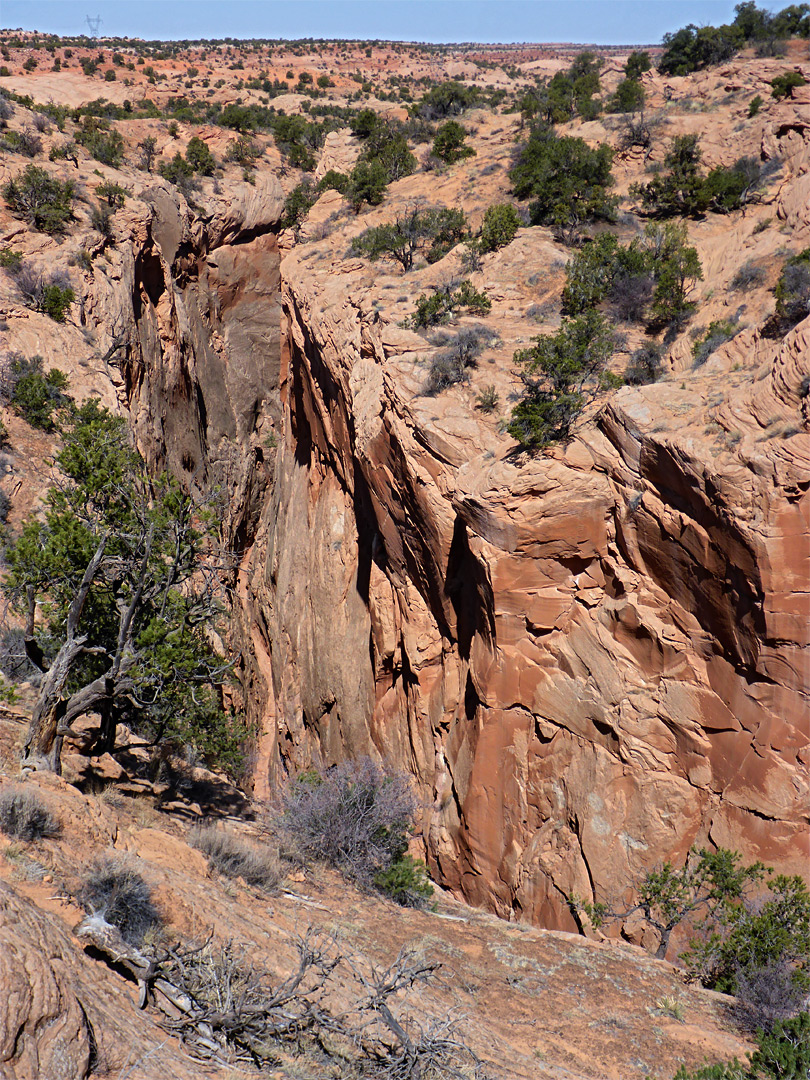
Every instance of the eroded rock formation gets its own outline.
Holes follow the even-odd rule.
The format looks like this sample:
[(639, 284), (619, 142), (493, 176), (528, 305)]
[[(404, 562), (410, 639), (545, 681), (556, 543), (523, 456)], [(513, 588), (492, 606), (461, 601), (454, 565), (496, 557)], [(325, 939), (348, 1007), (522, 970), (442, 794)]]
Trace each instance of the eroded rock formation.
[(264, 598), (278, 719), (277, 759), (289, 767), (376, 751), (417, 774), (429, 798), (423, 831), (430, 860), (439, 877), (471, 901), (557, 927), (572, 927), (566, 896), (617, 894), (656, 860), (683, 858), (691, 845), (709, 840), (795, 872), (806, 849), (806, 726), (810, 447), (802, 431), (808, 369), (808, 322), (779, 342), (745, 331), (688, 382), (622, 389), (569, 447), (532, 461), (493, 455), (483, 425), (449, 411), (438, 426), (417, 416), (419, 367), (403, 333), (379, 321), (373, 305), (359, 300), (351, 270), (313, 286), (304, 261), (291, 255), (284, 264), (286, 434), (277, 469), (267, 556), (257, 564), (254, 592)]

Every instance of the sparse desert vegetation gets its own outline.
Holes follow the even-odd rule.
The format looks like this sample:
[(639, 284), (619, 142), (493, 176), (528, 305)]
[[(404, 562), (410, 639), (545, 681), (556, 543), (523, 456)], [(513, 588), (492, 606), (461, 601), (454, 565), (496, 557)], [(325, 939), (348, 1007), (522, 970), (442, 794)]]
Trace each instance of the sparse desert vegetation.
[(0, 962), (19, 1034), (0, 1066), (12, 1076), (226, 1077), (507, 1080), (561, 1075), (692, 1080), (778, 1080), (806, 1073), (810, 905), (803, 870), (807, 595), (801, 590), (808, 402), (808, 13), (801, 4), (773, 12), (742, 2), (727, 26), (687, 26), (638, 48), (253, 39), (160, 41), (0, 31), (0, 543), (2, 547), (0, 782)]

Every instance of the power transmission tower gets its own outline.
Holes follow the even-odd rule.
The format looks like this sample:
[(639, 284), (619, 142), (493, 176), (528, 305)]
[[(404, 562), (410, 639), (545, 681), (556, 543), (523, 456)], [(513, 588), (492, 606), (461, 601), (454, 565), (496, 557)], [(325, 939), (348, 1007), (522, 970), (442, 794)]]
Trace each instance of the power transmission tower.
[(97, 38), (100, 26), (101, 26), (103, 21), (101, 17), (97, 15), (93, 17), (86, 15), (86, 21), (93, 38)]

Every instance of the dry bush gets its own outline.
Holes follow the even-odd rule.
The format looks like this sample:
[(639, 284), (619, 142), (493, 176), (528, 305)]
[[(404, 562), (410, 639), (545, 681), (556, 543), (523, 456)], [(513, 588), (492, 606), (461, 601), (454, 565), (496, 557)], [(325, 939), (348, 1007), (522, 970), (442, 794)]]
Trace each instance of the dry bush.
[(230, 878), (243, 878), (247, 884), (270, 890), (277, 890), (283, 878), (283, 868), (277, 855), (266, 847), (260, 848), (232, 834), (214, 826), (206, 826), (193, 831), (191, 839), (192, 845), (208, 857), (210, 867)]
[(404, 852), (418, 805), (408, 777), (402, 772), (387, 771), (369, 758), (346, 762), (323, 771), (313, 769), (300, 775), (288, 784), (282, 795), (281, 831), (293, 850), (297, 850), (306, 858), (322, 860), (365, 887), (371, 887), (377, 874), (386, 869)]
[(755, 288), (765, 283), (766, 275), (764, 268), (757, 266), (751, 261), (747, 261), (737, 270), (730, 283), (730, 287), (735, 290), (744, 291)]
[(484, 347), (498, 338), (496, 332), (484, 326), (462, 327), (456, 334), (440, 332), (431, 336), (430, 343), (440, 348), (431, 359), (430, 368), (423, 392), (428, 395), (435, 395), (450, 386), (465, 381), (469, 378), (468, 369), (473, 366)]
[(88, 914), (103, 920), (118, 929), (126, 942), (135, 945), (142, 943), (148, 931), (162, 924), (163, 919), (153, 900), (150, 887), (135, 869), (129, 859), (116, 855), (102, 855), (85, 868), (79, 888), (75, 891), (75, 898)]
[(609, 308), (614, 317), (620, 321), (629, 323), (645, 321), (647, 310), (652, 301), (655, 288), (655, 280), (652, 273), (642, 273), (640, 274), (623, 274), (616, 277), (611, 285), (608, 297)]
[(21, 785), (16, 785), (0, 795), (0, 829), (13, 838), (25, 841), (30, 841), (57, 836), (60, 831), (59, 823), (44, 804), (37, 793)]
[(324, 1065), (337, 1064), (343, 1075), (390, 1080), (483, 1080), (480, 1061), (459, 1036), (459, 1020), (451, 1016), (421, 1022), (414, 1017), (414, 992), (435, 979), (440, 964), (420, 962), (403, 950), (388, 967), (379, 967), (340, 949), (335, 940), (310, 927), (303, 936), (295, 938), (296, 962), (287, 976), (277, 980), (250, 962), (251, 947), (228, 941), (217, 945), (210, 939), (201, 946), (168, 951), (153, 967), (153, 1001), (167, 1013), (162, 1026), (179, 1037), (198, 1057), (267, 1066), (279, 1064), (279, 1049), (287, 1045), (299, 1052), (316, 1052)]
[(745, 1028), (752, 1032), (762, 1029), (769, 1033), (777, 1022), (788, 1020), (806, 1009), (810, 1003), (807, 991), (795, 982), (793, 967), (785, 960), (775, 959), (767, 964), (749, 971), (739, 971), (736, 977), (736, 992), (735, 1013)]

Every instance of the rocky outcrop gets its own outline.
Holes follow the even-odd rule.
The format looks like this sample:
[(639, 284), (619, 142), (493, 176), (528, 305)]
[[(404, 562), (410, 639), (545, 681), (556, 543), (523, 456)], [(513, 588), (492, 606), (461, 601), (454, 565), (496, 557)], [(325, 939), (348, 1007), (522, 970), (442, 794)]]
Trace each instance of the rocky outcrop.
[(645, 868), (665, 858), (682, 860), (691, 845), (710, 841), (795, 872), (805, 848), (808, 571), (807, 491), (810, 463), (804, 429), (809, 322), (777, 343), (748, 330), (685, 382), (622, 389), (568, 447), (531, 461), (518, 458), (471, 413), (432, 400), (433, 422), (424, 415), (416, 337), (383, 322), (351, 266), (313, 279), (306, 257), (293, 253), (284, 261), (285, 344), (282, 371), (286, 432), (277, 467), (266, 558), (255, 563), (252, 589), (264, 612), (278, 725), (273, 760), (284, 769), (366, 753), (379, 754), (418, 775), (425, 797), (424, 838), (433, 872), (459, 894), (498, 913), (572, 929), (566, 896), (619, 896)]
[[(232, 177), (222, 192), (210, 181), (195, 210), (169, 185), (136, 173), (134, 197), (116, 214), (117, 244), (102, 243), (81, 291), (81, 322), (106, 364), (96, 383), (128, 409), (139, 446), (155, 467), (168, 466), (190, 485), (219, 493), (224, 540), (239, 556), (231, 632), (242, 651), (244, 700), (261, 733), (255, 792), (263, 796), (283, 773), (310, 763), (373, 753), (416, 775), (424, 796), (423, 839), (433, 873), (458, 894), (499, 913), (572, 929), (567, 896), (618, 895), (648, 866), (708, 840), (789, 870), (799, 866), (805, 840), (808, 575), (808, 322), (779, 341), (763, 335), (765, 291), (745, 295), (756, 321), (695, 372), (686, 334), (670, 349), (666, 382), (619, 391), (568, 446), (525, 461), (466, 389), (423, 395), (425, 339), (398, 325), (416, 293), (460, 275), (458, 255), (403, 279), (349, 257), (351, 233), (425, 197), (425, 175), (404, 178), (362, 223), (346, 216), (337, 192), (323, 194), (283, 264), (283, 307), (279, 302), (278, 227), (284, 192), (267, 169), (250, 185)], [(493, 299), (492, 324), (510, 345), (481, 363), (504, 397), (516, 388), (510, 354), (535, 332), (533, 309), (557, 311), (564, 252), (543, 229), (522, 229), (512, 245), (489, 256), (477, 282)], [(744, 150), (782, 159), (783, 170), (766, 197), (787, 229), (806, 230), (807, 138), (799, 98), (767, 104), (739, 139)], [(770, 274), (782, 236), (753, 214), (690, 226), (706, 272), (705, 321), (734, 316), (729, 283), (733, 270), (754, 255)], [(504, 194), (503, 163), (516, 129), (481, 112), (474, 194), (462, 168), (429, 175), (431, 199), (466, 206), (472, 222)], [(9, 342), (54, 363), (59, 342), (73, 356), (85, 347), (79, 327), (59, 328), (43, 315), (14, 309)], [(329, 137), (321, 166), (349, 168), (359, 146), (344, 130)], [(747, 92), (748, 76), (736, 69), (708, 74), (700, 96)], [(707, 164), (730, 154), (722, 123), (706, 133)], [(706, 114), (682, 112), (677, 130), (703, 130)], [(616, 165), (625, 186), (642, 165), (630, 155)], [(660, 77), (649, 75), (650, 94), (666, 97)]]
[(240, 544), (254, 527), (267, 479), (267, 442), (278, 414), (278, 356), (279, 280), (276, 236), (284, 195), (274, 176), (264, 173), (252, 184), (235, 184), (223, 195), (210, 197), (199, 212), (193, 213), (177, 190), (159, 182), (143, 190), (122, 223), (124, 235), (107, 254), (107, 267), (96, 269), (83, 306), (83, 321), (98, 333), (103, 344), (119, 344), (109, 369), (122, 403), (131, 414), (140, 449), (156, 467), (168, 467), (189, 483), (205, 490), (217, 489), (224, 506), (222, 517), (230, 544)]

